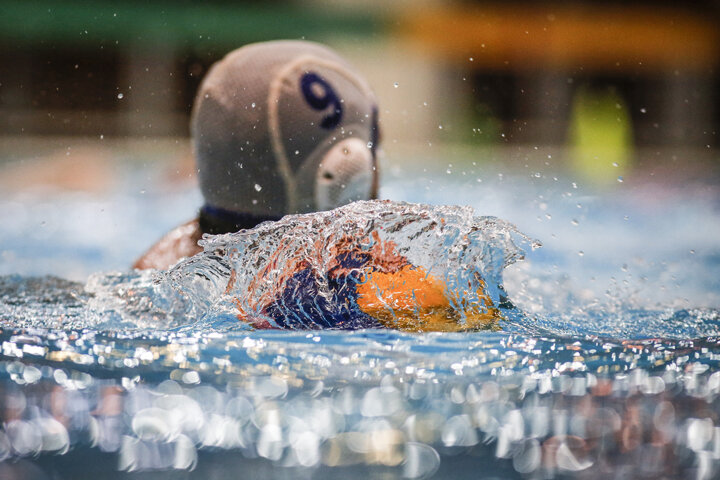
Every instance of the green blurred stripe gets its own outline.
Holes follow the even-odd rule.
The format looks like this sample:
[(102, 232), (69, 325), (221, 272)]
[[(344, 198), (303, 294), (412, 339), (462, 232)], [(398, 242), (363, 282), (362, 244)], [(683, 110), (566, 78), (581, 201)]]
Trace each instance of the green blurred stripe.
[(48, 46), (95, 46), (98, 42), (112, 46), (117, 41), (120, 47), (129, 43), (135, 48), (179, 44), (195, 48), (235, 46), (242, 43), (280, 38), (322, 39), (332, 35), (371, 35), (385, 29), (381, 18), (368, 12), (322, 10), (319, 6), (305, 7), (295, 4), (276, 3), (248, 4), (201, 4), (180, 2), (116, 2), (42, 1), (4, 1), (0, 2), (0, 40), (19, 47), (45, 42)]

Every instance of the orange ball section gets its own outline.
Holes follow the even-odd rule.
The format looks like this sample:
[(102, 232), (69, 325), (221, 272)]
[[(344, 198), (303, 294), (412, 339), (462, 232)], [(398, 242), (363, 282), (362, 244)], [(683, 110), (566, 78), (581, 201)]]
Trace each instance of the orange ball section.
[(370, 271), (357, 286), (357, 303), (361, 311), (375, 318), (387, 327), (416, 332), (429, 331), (458, 331), (476, 329), (497, 329), (497, 320), (501, 318), (489, 299), (483, 292), (479, 292), (481, 298), (488, 307), (477, 305), (470, 306), (460, 312), (452, 305), (446, 293), (447, 289), (445, 282), (430, 275), (423, 268), (410, 265), (406, 265), (396, 271), (387, 273), (379, 271)]

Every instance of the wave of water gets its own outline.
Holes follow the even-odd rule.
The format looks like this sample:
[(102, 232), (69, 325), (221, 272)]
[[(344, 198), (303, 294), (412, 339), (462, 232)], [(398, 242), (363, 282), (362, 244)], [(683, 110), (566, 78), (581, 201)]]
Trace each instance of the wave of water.
[(125, 326), (133, 324), (142, 328), (220, 328), (224, 329), (263, 328), (315, 329), (322, 328), (402, 328), (414, 331), (495, 328), (504, 317), (498, 309), (507, 309), (508, 303), (502, 285), (502, 270), (524, 256), (518, 244), (538, 246), (510, 224), (497, 218), (476, 216), (470, 207), (434, 206), (385, 201), (369, 201), (356, 203), (328, 212), (288, 216), (277, 222), (267, 222), (253, 229), (224, 235), (206, 237), (202, 242), (204, 252), (180, 262), (167, 271), (124, 274), (96, 274), (87, 282), (86, 289), (92, 296), (88, 307), (107, 316), (118, 315)]

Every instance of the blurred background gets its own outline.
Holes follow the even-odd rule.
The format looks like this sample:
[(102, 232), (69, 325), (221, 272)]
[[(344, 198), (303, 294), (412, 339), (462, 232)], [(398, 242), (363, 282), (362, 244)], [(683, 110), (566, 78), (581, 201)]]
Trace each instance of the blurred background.
[[(476, 172), (526, 170), (539, 178), (560, 169), (571, 181), (611, 189), (630, 179), (645, 181), (652, 177), (675, 183), (699, 179), (711, 187), (717, 183), (720, 112), (720, 2), (627, 1), (478, 2), (454, 0), (222, 1), (89, 2), (41, 0), (31, 2), (0, 0), (0, 191), (5, 192), (5, 228), (33, 214), (22, 197), (29, 189), (45, 192), (60, 189), (90, 196), (97, 208), (67, 216), (62, 221), (79, 223), (77, 242), (91, 223), (118, 234), (129, 229), (136, 233), (135, 247), (110, 265), (126, 263), (174, 222), (190, 218), (200, 203), (199, 195), (172, 194), (193, 188), (193, 166), (188, 135), (189, 115), (197, 87), (211, 64), (245, 43), (282, 38), (315, 40), (332, 46), (364, 72), (379, 97), (385, 159), (382, 167), (387, 179), (407, 171)], [(120, 191), (148, 197), (176, 213), (138, 223), (137, 214), (146, 207), (127, 201), (132, 210), (117, 211), (118, 198), (101, 197), (120, 183), (125, 182)], [(15, 258), (27, 240), (27, 228), (0, 242), (0, 258)], [(58, 212), (38, 214), (49, 225)], [(445, 203), (468, 202), (446, 194)], [(392, 198), (397, 189), (380, 192)]]
[(209, 66), (229, 51), (246, 43), (281, 38), (301, 38), (323, 42), (335, 47), (369, 77), (381, 100), (386, 148), (395, 143), (457, 142), (469, 145), (510, 144), (600, 146), (604, 149), (668, 147), (699, 150), (717, 147), (720, 118), (720, 2), (693, 2), (633, 1), (480, 2), (427, 0), (399, 1), (286, 1), (142, 2), (4, 1), (0, 2), (0, 133), (3, 137), (60, 136), (119, 138), (187, 137), (189, 113), (198, 85)]

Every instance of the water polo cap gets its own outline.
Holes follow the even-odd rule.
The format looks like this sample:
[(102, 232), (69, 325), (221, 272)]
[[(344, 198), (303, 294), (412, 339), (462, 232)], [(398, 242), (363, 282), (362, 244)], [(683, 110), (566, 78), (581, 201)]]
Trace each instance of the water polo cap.
[(249, 45), (232, 52), (212, 67), (203, 81), (194, 105), (191, 125), (200, 186), (206, 202), (204, 209), (230, 218), (234, 215), (273, 218), (287, 214), (331, 209), (354, 200), (375, 198), (377, 186), (376, 150), (378, 138), (376, 100), (366, 81), (345, 61), (331, 50), (318, 44), (302, 41), (274, 41)]

